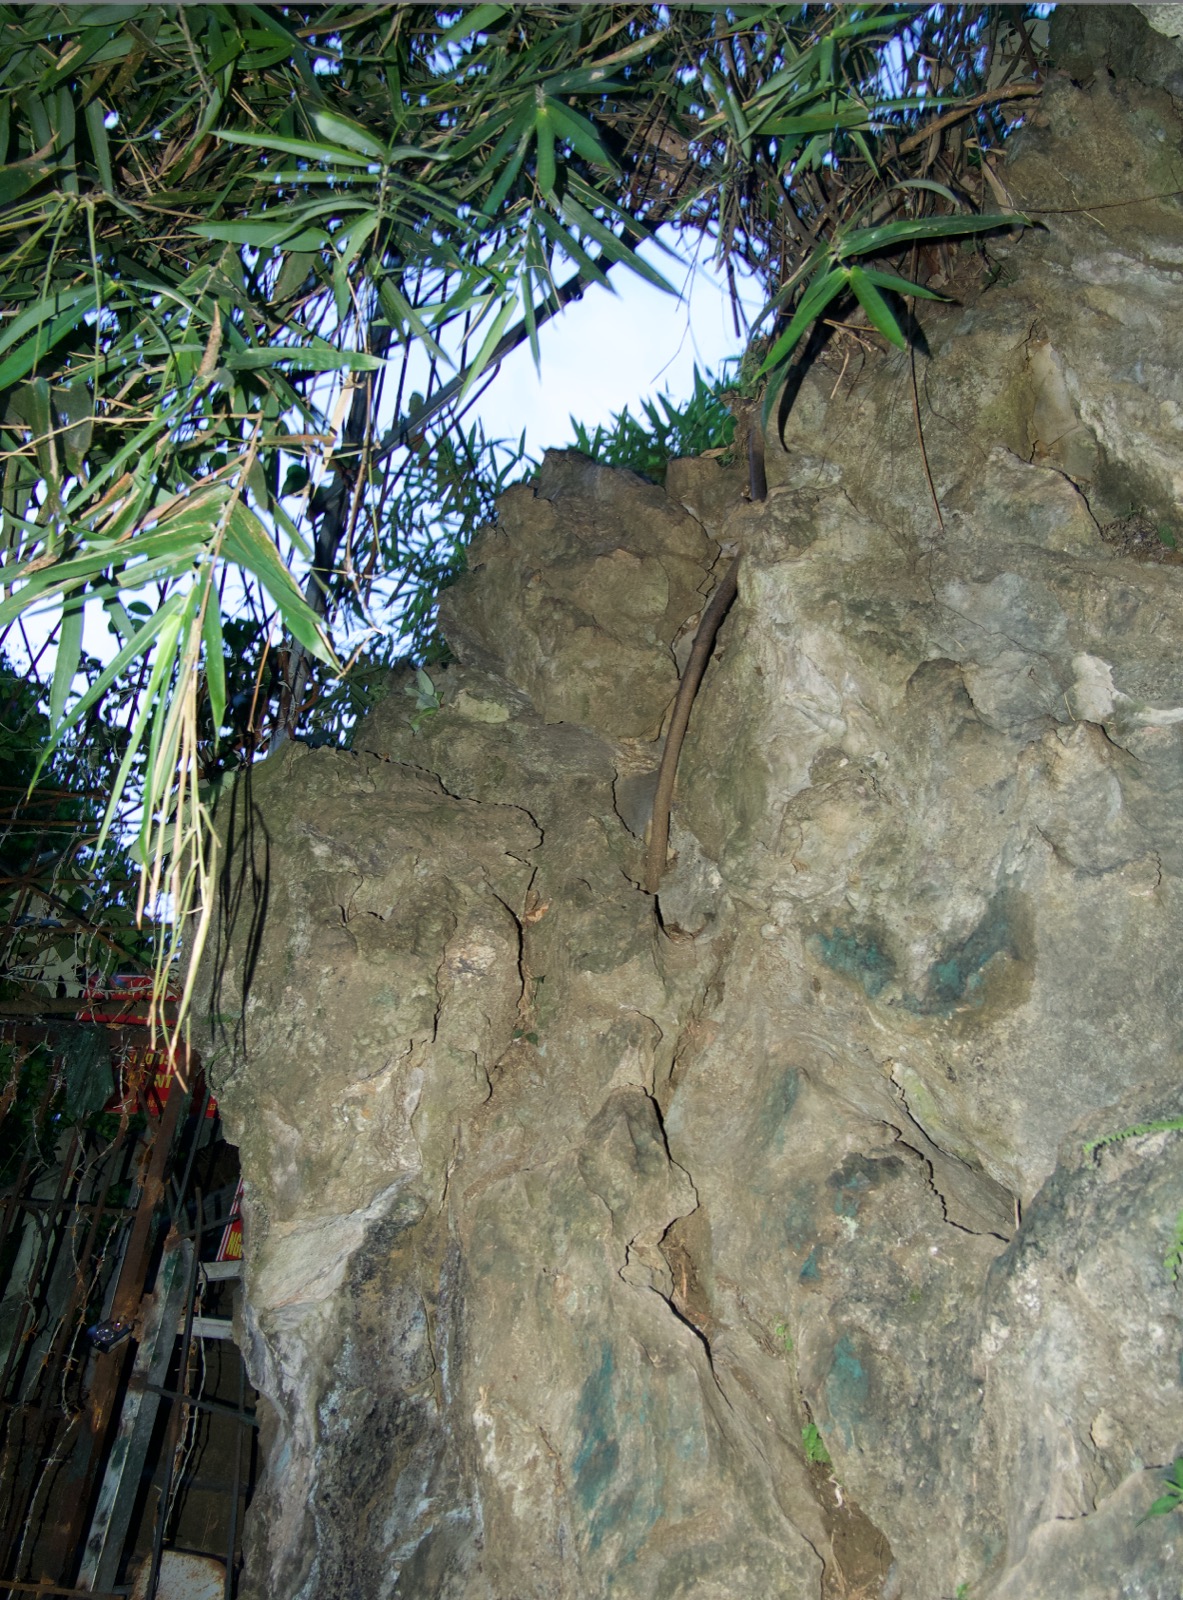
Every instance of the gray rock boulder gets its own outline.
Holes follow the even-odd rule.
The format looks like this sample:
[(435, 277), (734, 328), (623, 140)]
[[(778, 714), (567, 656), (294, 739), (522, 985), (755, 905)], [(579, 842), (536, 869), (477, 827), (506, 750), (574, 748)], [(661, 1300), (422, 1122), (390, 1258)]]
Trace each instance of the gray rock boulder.
[[(1183, 1195), (1178, 953), (1183, 946), (1183, 573), (1157, 532), (1179, 533), (1183, 222), (1166, 180), (1182, 130), (1163, 86), (1119, 88), (1101, 74), (1053, 84), (1004, 177), (1044, 226), (996, 248), (996, 278), (929, 316), (917, 374), (932, 499), (912, 416), (909, 362), (892, 352), (806, 381), (782, 450), (769, 440), (770, 498), (745, 507), (717, 462), (680, 464), (668, 492), (565, 455), (511, 496), (442, 609), (456, 662), (434, 672), (441, 709), (412, 732), (398, 681), (345, 752), (290, 747), (250, 776), (225, 809), (220, 943), (204, 982), (211, 1073), (247, 1176), (245, 1346), (267, 1409), (265, 1476), (251, 1513), (248, 1595), (310, 1600), (352, 1594), (460, 1600), (1047, 1599), (1178, 1594), (1177, 1517), (1143, 1519), (1183, 1441), (1183, 1301), (1170, 1273)], [(698, 698), (679, 774), (669, 867), (656, 900), (641, 889), (643, 841), (665, 712), (723, 545), (743, 549), (739, 595)]]

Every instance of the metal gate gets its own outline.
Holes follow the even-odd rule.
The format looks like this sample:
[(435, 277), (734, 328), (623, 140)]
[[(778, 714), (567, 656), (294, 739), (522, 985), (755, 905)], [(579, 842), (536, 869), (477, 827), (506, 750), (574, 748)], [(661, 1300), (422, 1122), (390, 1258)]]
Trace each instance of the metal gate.
[(242, 1518), (253, 1484), (257, 1453), (255, 1399), (230, 1333), (232, 1297), (241, 1262), (234, 1259), (237, 1154), (224, 1141), (197, 1062), (181, 1055), (176, 1071), (151, 1050), (126, 988), (102, 1009), (92, 993), (71, 1004), (44, 1002), (41, 1016), (0, 1003), (0, 1596), (134, 1595), (134, 1600), (170, 1600), (173, 1595), (231, 1600), (240, 1567)]

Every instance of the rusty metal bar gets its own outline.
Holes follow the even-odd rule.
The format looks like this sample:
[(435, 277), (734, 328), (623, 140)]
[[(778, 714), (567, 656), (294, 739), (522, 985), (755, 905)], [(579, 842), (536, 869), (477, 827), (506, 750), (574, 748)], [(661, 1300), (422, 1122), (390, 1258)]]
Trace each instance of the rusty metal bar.
[[(165, 1443), (165, 1469), (159, 1497), (150, 1568), (145, 1600), (156, 1600), (172, 1483), (175, 1470), (177, 1443), (183, 1424), (184, 1405), (189, 1399), (187, 1388), (189, 1357), (192, 1344), (194, 1307), (200, 1253), (195, 1243), (191, 1250), (187, 1289), (185, 1299), (186, 1310), (181, 1342), (179, 1373), (181, 1387), (185, 1392), (172, 1407)], [(196, 1216), (202, 1218), (204, 1206), (202, 1191), (199, 1187), (195, 1190)]]
[[(67, 1209), (74, 1214), (85, 1215), (99, 1211), (112, 1218), (127, 1220), (135, 1216), (137, 1208), (131, 1205), (121, 1206), (109, 1206), (99, 1201), (75, 1201)], [(50, 1201), (29, 1197), (20, 1202), (20, 1209), (28, 1213), (43, 1213), (52, 1214), (56, 1209)], [(117, 1141), (109, 1147), (111, 1151), (115, 1151), (125, 1136), (121, 1133)], [(0, 1232), (0, 1250), (5, 1242), (4, 1235)]]
[(193, 1247), (185, 1241), (166, 1251), (158, 1276), (157, 1287), (146, 1317), (116, 1435), (108, 1456), (103, 1480), (78, 1575), (79, 1583), (110, 1587), (116, 1579), (134, 1503), (157, 1414), (157, 1392), (171, 1362), (176, 1339), (177, 1314), (192, 1281)]
[[(21, 1192), (29, 1180), (31, 1163), (28, 1143), (10, 1194), (6, 1198), (3, 1224), (0, 1228), (0, 1240), (7, 1240), (12, 1218), (19, 1208)], [(44, 1094), (37, 1110), (34, 1128), (39, 1127), (47, 1114), (53, 1095), (56, 1091), (54, 1081), (51, 1075), (47, 1082)], [(7, 1365), (0, 1379), (0, 1393), (5, 1388), (7, 1379)], [(35, 1138), (29, 1141), (36, 1149)]]
[(180, 1388), (163, 1386), (146, 1382), (140, 1383), (133, 1379), (129, 1387), (134, 1387), (162, 1398), (184, 1401), (196, 1409), (219, 1415), (223, 1415), (237, 1421), (247, 1430), (258, 1428), (260, 1424), (256, 1414), (246, 1409), (244, 1404), (241, 1408), (223, 1402), (207, 1400), (203, 1397), (193, 1395)]
[[(188, 1152), (184, 1170), (179, 1185), (174, 1180), (175, 1196), (169, 1196), (169, 1208), (174, 1229), (180, 1225), (180, 1209), (185, 1203), (198, 1150), (199, 1137), (195, 1136)], [(205, 1119), (211, 1099), (211, 1092), (207, 1084), (204, 1089), (200, 1109), (197, 1114), (197, 1125), (199, 1129)]]
[[(32, 1441), (21, 1439), (23, 1461), (18, 1462), (13, 1477), (11, 1511), (3, 1533), (6, 1562), (13, 1554), (35, 1498), (44, 1451), (45, 1433), (52, 1417), (51, 1404), (54, 1399), (53, 1379), (60, 1365), (61, 1352), (53, 1364), (53, 1373), (41, 1385), (41, 1399), (34, 1415)], [(0, 1381), (0, 1392), (7, 1392), (11, 1380), (21, 1381), (17, 1375), (29, 1353), (28, 1318), (36, 1299), (48, 1291), (55, 1261), (63, 1242), (55, 1229), (44, 1228), (38, 1248), (37, 1259), (29, 1280), (29, 1287)], [(55, 1198), (55, 1209), (60, 1211), (64, 1195), (74, 1179), (79, 1140), (76, 1134), (71, 1141), (67, 1157), (60, 1169)], [(57, 1354), (62, 1331), (60, 1326), (51, 1341), (46, 1361)]]
[[(190, 1492), (190, 1476), (180, 1477), (174, 1444), (184, 1417), (211, 1413), (234, 1422), (233, 1477), (218, 1488), (225, 1506), (225, 1600), (233, 1596), (245, 1491), (249, 1496), (259, 1418), (247, 1409), (248, 1377), (239, 1356), (236, 1405), (189, 1392), (188, 1349), (204, 1332), (194, 1312), (201, 1239), (224, 1228), (232, 1210), (230, 1185), (211, 1196), (189, 1191), (197, 1172), (204, 1172), (203, 1118), (199, 1117), (170, 1177), (177, 1132), (191, 1098), (173, 1077), (160, 1121), (151, 1127), (145, 1145), (124, 1125), (105, 1149), (76, 1131), (63, 1163), (41, 1157), (34, 1141), (12, 1151), (21, 1164), (16, 1183), (0, 1188), (0, 1249), (9, 1254), (25, 1239), (6, 1311), (18, 1336), (8, 1353), (0, 1396), (0, 1440), (9, 1439), (0, 1462), (0, 1481), (7, 1503), (0, 1510), (10, 1534), (0, 1568), (30, 1575), (0, 1582), (0, 1597), (28, 1595), (114, 1597), (142, 1467), (119, 1445), (129, 1428), (141, 1437), (161, 1399), (173, 1403), (158, 1471), (162, 1483), (147, 1572), (149, 1596), (156, 1593), (170, 1528), (169, 1499), (179, 1482), (181, 1499)], [(129, 1341), (80, 1362), (78, 1341), (89, 1297), (108, 1285), (102, 1315), (136, 1322), (155, 1301), (142, 1293), (168, 1213), (177, 1225), (171, 1245), (187, 1262), (170, 1298), (174, 1307), (160, 1325), (155, 1361), (144, 1348), (147, 1326)], [(52, 1048), (60, 1022), (4, 1022), (0, 1005), (0, 1039), (26, 1034)], [(139, 1204), (107, 1205), (113, 1184), (131, 1177), (139, 1191)], [(180, 1322), (183, 1327), (179, 1388), (170, 1388), (159, 1362), (174, 1356)], [(35, 1116), (40, 1129), (60, 1087), (60, 1071), (54, 1070)], [(106, 1031), (134, 1046), (145, 1043), (143, 1030), (133, 1025)], [(84, 1374), (94, 1374), (83, 1413)], [(101, 1476), (104, 1494), (97, 1512), (95, 1501)], [(24, 1193), (35, 1185), (51, 1195)], [(18, 1386), (30, 1390), (22, 1405)]]
[(34, 1582), (0, 1578), (0, 1591), (5, 1590), (31, 1594), (58, 1597), (83, 1597), (83, 1600), (127, 1600), (127, 1592), (85, 1590), (61, 1585), (48, 1580)]
[[(75, 1260), (75, 1282), (62, 1324), (62, 1361), (66, 1358), (85, 1326), (88, 1294), (95, 1283), (92, 1276), (96, 1245), (104, 1218), (104, 1210), (99, 1206), (92, 1211), (82, 1253)], [(65, 1571), (72, 1562), (75, 1550), (84, 1529), (87, 1510), (85, 1502), (77, 1499), (72, 1502), (71, 1515), (60, 1522), (55, 1535), (48, 1541), (42, 1552), (42, 1558), (51, 1570)], [(115, 1161), (127, 1139), (128, 1128), (124, 1125), (117, 1139), (100, 1158), (103, 1164), (99, 1174), (102, 1184), (101, 1201), (105, 1200), (122, 1164)], [(79, 1187), (87, 1177), (80, 1166), (78, 1180)], [(74, 1206), (73, 1216), (82, 1215), (80, 1207)], [(64, 1233), (68, 1236), (71, 1228), (64, 1222)]]
[[(107, 1023), (91, 1017), (78, 1017), (80, 1011), (99, 1011), (115, 1013), (110, 1020), (113, 1027), (128, 1022), (147, 1023), (149, 1016), (148, 1006), (140, 999), (123, 999), (118, 996), (105, 996), (64, 998), (33, 996), (23, 996), (0, 1000), (0, 1018), (45, 1016), (80, 1022), (93, 1027), (106, 1027)], [(167, 1002), (162, 1016), (169, 1021), (168, 1012), (176, 1013), (176, 1002)]]
[[(233, 1595), (241, 1481), (243, 1429), (240, 1425), (235, 1434), (234, 1468), (232, 1482), (223, 1600), (232, 1600)], [(240, 1351), (239, 1356), (239, 1394), (238, 1411), (240, 1418), (245, 1419), (245, 1386), (246, 1378), (245, 1361)], [(258, 1427), (257, 1419), (252, 1418), (253, 1426)]]
[[(66, 1204), (64, 1187), (52, 1226), (55, 1264), (69, 1251), (69, 1291), (57, 1319), (39, 1382), (41, 1394), (32, 1439), (22, 1438), (22, 1451), (31, 1464), (28, 1475), (19, 1474), (12, 1506), (7, 1560), (13, 1561), (24, 1530), (33, 1518), (43, 1480), (37, 1473), (59, 1445), (50, 1443), (62, 1414), (59, 1392), (61, 1375), (82, 1329), (90, 1285), (88, 1274), (102, 1218), (102, 1209), (93, 1211), (80, 1256), (74, 1252), (71, 1219), (77, 1213), (73, 1202)], [(52, 1526), (39, 1555), (50, 1568), (68, 1563), (80, 1533), (86, 1507), (71, 1496), (71, 1515)], [(86, 1161), (83, 1141), (75, 1134), (66, 1168), (75, 1195), (91, 1175), (91, 1164)], [(115, 1158), (123, 1141), (123, 1134), (104, 1154), (101, 1175), (103, 1198), (109, 1191), (116, 1168)], [(74, 1426), (73, 1419), (67, 1423), (67, 1436)], [(46, 1274), (46, 1284), (52, 1286), (52, 1274)]]
[[(188, 1097), (174, 1075), (156, 1135), (142, 1189), (141, 1200), (111, 1304), (111, 1316), (133, 1322), (150, 1262), (152, 1235), (158, 1207), (164, 1191), (164, 1177), (182, 1107)], [(89, 1510), (94, 1497), (104, 1457), (104, 1448), (127, 1362), (126, 1350), (121, 1347), (98, 1358), (98, 1369), (90, 1394), (90, 1452), (80, 1485), (79, 1502)]]

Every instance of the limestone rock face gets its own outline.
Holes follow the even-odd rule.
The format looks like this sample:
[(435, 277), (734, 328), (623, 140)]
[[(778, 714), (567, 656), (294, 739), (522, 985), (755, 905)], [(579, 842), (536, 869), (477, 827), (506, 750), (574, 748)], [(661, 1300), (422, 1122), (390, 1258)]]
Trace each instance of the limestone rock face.
[[(782, 450), (769, 439), (769, 499), (747, 507), (716, 462), (682, 463), (666, 491), (567, 455), (552, 457), (535, 487), (515, 489), (442, 613), (457, 663), (433, 671), (442, 707), (413, 733), (398, 682), (345, 752), (289, 747), (240, 786), (227, 810), (222, 938), (207, 984), (214, 1085), (242, 1154), (247, 1190), (245, 1347), (268, 1408), (265, 1478), (250, 1516), (250, 1599), (833, 1600), (1081, 1600), (1178, 1595), (1175, 1518), (1143, 1519), (1183, 1441), (1183, 1292), (1173, 1281), (1183, 1169), (1179, 951), (1183, 948), (1183, 574), (1157, 530), (1183, 539), (1182, 215), (1174, 198), (1064, 215), (1060, 207), (1162, 194), (1183, 133), (1165, 89), (1119, 89), (1102, 73), (1085, 89), (1054, 83), (1004, 177), (1045, 228), (996, 247), (1000, 281), (929, 317), (917, 374), (933, 505), (913, 421), (908, 360), (893, 353), (806, 381)], [(661, 722), (721, 552), (735, 542), (743, 552), (738, 598), (699, 696), (679, 774), (669, 867), (656, 902), (639, 887)]]

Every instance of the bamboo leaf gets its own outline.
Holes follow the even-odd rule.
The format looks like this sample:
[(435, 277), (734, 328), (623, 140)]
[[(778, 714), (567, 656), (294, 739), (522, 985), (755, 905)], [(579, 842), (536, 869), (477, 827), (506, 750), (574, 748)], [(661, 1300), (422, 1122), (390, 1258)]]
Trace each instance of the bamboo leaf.
[(63, 719), (60, 728), (61, 733), (78, 724), (92, 708), (100, 703), (108, 688), (120, 679), (130, 665), (146, 656), (153, 641), (184, 602), (184, 594), (176, 594), (167, 600), (128, 638), (121, 648)]
[(386, 164), (390, 159), (390, 152), (387, 146), (373, 136), (361, 125), (346, 117), (322, 107), (311, 109), (310, 118), (318, 132), (335, 149), (343, 147), (361, 153), (371, 160)]
[(53, 728), (59, 727), (62, 721), (65, 705), (80, 663), (84, 617), (84, 607), (80, 598), (75, 598), (64, 605), (58, 637), (57, 652), (50, 692), (50, 721)]
[[(483, 184), (502, 170), (505, 156), (516, 146), (519, 166), (533, 129), (535, 114), (535, 104), (532, 96), (518, 107), (483, 164), (477, 177), (477, 184)], [(488, 213), (496, 207), (486, 199), (482, 209)]]
[(879, 290), (866, 272), (856, 264), (849, 269), (849, 284), (856, 298), (866, 313), (871, 325), (894, 345), (901, 349), (907, 349), (907, 341), (897, 320)]
[(439, 42), (440, 47), (462, 43), (478, 32), (486, 31), (506, 13), (508, 7), (492, 4), (480, 4), (463, 8), (459, 20), (451, 25), (440, 37)]
[(763, 135), (782, 137), (810, 135), (817, 133), (856, 129), (869, 129), (873, 124), (865, 107), (856, 107), (834, 111), (818, 111), (782, 116), (772, 115), (766, 120), (762, 120), (755, 130)]
[(274, 218), (266, 217), (249, 220), (193, 224), (191, 231), (201, 237), (212, 240), (264, 248), (283, 245), (288, 250), (299, 252), (315, 251), (329, 243), (329, 236), (323, 229), (303, 229), (299, 219), (277, 214)]
[(269, 503), (267, 507), (268, 515), (275, 520), (281, 530), (287, 537), (297, 552), (306, 560), (311, 563), (315, 557), (312, 546), (299, 527), (288, 514), (279, 500), (269, 497)]
[(206, 580), (206, 592), (202, 617), (206, 686), (210, 705), (214, 742), (218, 742), (225, 714), (226, 700), (226, 680), (220, 602), (218, 591), (212, 580), (212, 567)]
[(497, 313), (477, 355), (471, 365), (461, 392), (462, 396), (471, 390), (490, 359), (504, 331), (515, 306), (514, 298), (506, 297)]
[(836, 259), (843, 260), (919, 239), (936, 239), (1030, 225), (1030, 218), (1016, 212), (1010, 215), (969, 215), (900, 220), (851, 232), (835, 242)]
[(538, 187), (543, 196), (548, 197), (554, 194), (556, 174), (555, 151), (555, 132), (548, 105), (544, 102), (538, 109), (535, 125), (536, 147), (536, 174)]
[(381, 214), (375, 210), (363, 216), (342, 234), (334, 238), (334, 244), (339, 252), (339, 262), (344, 270), (353, 262), (377, 229), (381, 221)]
[(383, 308), (400, 335), (408, 327), (419, 338), (433, 358), (448, 365), (452, 364), (429, 330), (419, 310), (412, 306), (402, 293), (392, 274), (385, 274), (379, 279), (378, 288), (379, 298)]
[(595, 165), (611, 170), (617, 170), (618, 164), (602, 142), (594, 125), (585, 117), (556, 99), (548, 102), (556, 131), (569, 142), (584, 159)]
[(0, 206), (10, 206), (56, 170), (56, 165), (45, 159), (44, 153), (0, 167)]
[(104, 122), (104, 110), (99, 100), (92, 100), (85, 106), (84, 115), (94, 159), (103, 191), (110, 196), (114, 193), (114, 183), (107, 132)]
[(486, 217), (494, 217), (504, 202), (523, 165), (527, 147), (527, 139), (524, 135), (516, 152), (507, 164), (484, 202), (482, 209)]
[(938, 301), (946, 301), (949, 297), (890, 272), (867, 268), (863, 269), (868, 280), (879, 287), (888, 289), (905, 296), (913, 296)]
[(71, 326), (96, 305), (96, 295), (93, 283), (83, 283), (67, 289), (57, 291), (17, 315), (0, 337), (0, 354), (8, 349), (29, 332), (43, 327), (45, 323), (71, 316)]
[(82, 472), (93, 435), (94, 415), (94, 402), (84, 383), (76, 381), (59, 386), (52, 391), (53, 406), (61, 422), (65, 424), (60, 437), (68, 471), (76, 476)]
[[(143, 642), (133, 655), (120, 654), (64, 719), (62, 733), (78, 722), (91, 708), (114, 679), (116, 661), (124, 671), (130, 660), (146, 654), (152, 637), (159, 635), (159, 643), (140, 707), (129, 731), (125, 752), (111, 787), (110, 796), (95, 846), (96, 853), (101, 852), (112, 827), (118, 819), (120, 803), (135, 759), (140, 750), (146, 725), (162, 698), (165, 685), (172, 674), (182, 611), (186, 596), (178, 594), (170, 599), (144, 626), (126, 650), (130, 651)], [(146, 814), (155, 797), (145, 788), (144, 807)]]
[(922, 178), (911, 178), (897, 181), (892, 187), (896, 189), (915, 189), (935, 193), (951, 205), (956, 206), (961, 204), (954, 192), (945, 185), (934, 180)]
[(851, 19), (846, 21), (841, 12), (830, 35), (831, 40), (840, 41), (855, 38), (861, 38), (876, 32), (890, 33), (896, 18), (891, 9), (887, 8), (882, 13), (859, 17), (852, 7)]
[(757, 375), (763, 375), (784, 361), (800, 339), (821, 313), (849, 285), (845, 271), (832, 270), (815, 279), (804, 292), (786, 331), (775, 341)]
[(295, 370), (324, 372), (341, 370), (372, 371), (383, 367), (383, 360), (366, 352), (337, 349), (325, 342), (302, 347), (276, 346), (260, 349), (248, 349), (225, 357), (224, 364), (229, 371), (255, 371), (276, 367), (289, 367)]
[(615, 295), (616, 289), (603, 268), (584, 250), (575, 237), (568, 233), (557, 220), (540, 208), (536, 213), (536, 222), (551, 242), (566, 253), (588, 281), (599, 283)]
[(373, 164), (375, 158), (335, 145), (324, 145), (311, 141), (231, 129), (218, 129), (214, 135), (223, 142), (291, 154), (308, 160), (322, 162), (332, 166), (342, 166), (365, 170)]
[(177, 576), (192, 568), (204, 553), (217, 520), (216, 513), (201, 505), (191, 506), (182, 502), (182, 509), (157, 530), (139, 534), (132, 540), (98, 544), (82, 554), (42, 565), (37, 557), (7, 575), (8, 586), (18, 585), (0, 605), (0, 630), (27, 611), (72, 591), (104, 571), (111, 571), (111, 581), (117, 588), (136, 590), (163, 576)]
[(611, 260), (617, 261), (665, 292), (676, 295), (676, 291), (666, 278), (619, 238), (602, 222), (588, 211), (572, 196), (568, 194), (563, 197), (561, 208), (563, 216), (582, 232), (597, 240)]
[(293, 634), (310, 652), (332, 667), (338, 664), (318, 618), (304, 599), (276, 547), (253, 512), (239, 502), (230, 514), (223, 541), (223, 553), (259, 578)]

